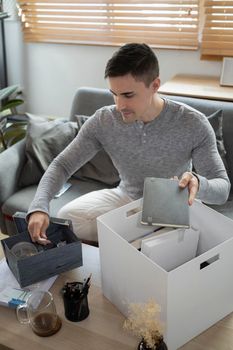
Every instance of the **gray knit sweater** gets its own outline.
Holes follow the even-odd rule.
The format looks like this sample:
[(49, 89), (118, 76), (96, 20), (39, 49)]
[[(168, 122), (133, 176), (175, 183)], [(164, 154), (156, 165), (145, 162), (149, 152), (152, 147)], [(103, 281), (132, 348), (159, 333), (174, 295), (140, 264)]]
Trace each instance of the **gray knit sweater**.
[(194, 167), (200, 181), (198, 198), (207, 203), (220, 204), (226, 201), (230, 188), (230, 183), (223, 164), (216, 147), (216, 141), (214, 132), (206, 117), (199, 112), (185, 105), (169, 100), (165, 100), (165, 105), (160, 115), (150, 122), (145, 124), (140, 121), (129, 124), (124, 123), (120, 114), (113, 105), (99, 109), (94, 115), (87, 120), (76, 137), (63, 152), (58, 155), (50, 165), (40, 182), (34, 199), (28, 213), (38, 210), (49, 213), (49, 203), (65, 181), (84, 164), (88, 161), (102, 148), (109, 154), (120, 175), (120, 186), (133, 200), (142, 197), (143, 185), (145, 177), (155, 177), (170, 178), (174, 176), (180, 177), (185, 171), (190, 171)]

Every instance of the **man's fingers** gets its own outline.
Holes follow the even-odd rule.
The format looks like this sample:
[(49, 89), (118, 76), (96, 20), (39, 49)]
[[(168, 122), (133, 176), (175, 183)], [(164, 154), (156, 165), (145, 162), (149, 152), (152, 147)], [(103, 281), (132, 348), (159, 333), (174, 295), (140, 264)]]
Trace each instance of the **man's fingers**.
[(29, 228), (29, 232), (31, 236), (31, 238), (33, 242), (37, 242), (37, 241), (40, 237), (40, 226), (38, 224), (34, 223), (29, 223), (28, 230)]
[(192, 205), (198, 191), (199, 183), (197, 177), (190, 172), (185, 172), (182, 176), (179, 182), (179, 186), (182, 188), (184, 188), (188, 186), (189, 193), (189, 197), (188, 201), (189, 205)]
[(46, 233), (47, 232), (45, 232), (46, 231), (47, 227), (46, 227), (45, 231), (44, 230), (44, 228), (42, 228), (40, 235), (40, 236), (37, 241), (39, 243), (43, 245), (45, 245), (52, 242), (49, 240), (48, 240)]
[(198, 181), (196, 177), (195, 177), (191, 179), (189, 185), (189, 199), (188, 201), (189, 205), (192, 205), (197, 193), (198, 189)]
[(50, 243), (51, 243), (51, 241), (45, 238), (41, 237), (39, 237), (36, 242), (42, 245), (46, 245)]
[(174, 176), (170, 179), (174, 180), (178, 180), (178, 177), (176, 176)]
[(193, 177), (192, 173), (188, 172), (185, 172), (182, 176), (179, 182), (179, 186), (183, 188), (187, 186), (192, 178)]
[(32, 240), (33, 242), (37, 242), (44, 245), (45, 245), (51, 242), (47, 239), (46, 231), (48, 227), (49, 223), (49, 218), (47, 214), (46, 213), (38, 212), (34, 212), (36, 213), (32, 213), (29, 219), (28, 229)]

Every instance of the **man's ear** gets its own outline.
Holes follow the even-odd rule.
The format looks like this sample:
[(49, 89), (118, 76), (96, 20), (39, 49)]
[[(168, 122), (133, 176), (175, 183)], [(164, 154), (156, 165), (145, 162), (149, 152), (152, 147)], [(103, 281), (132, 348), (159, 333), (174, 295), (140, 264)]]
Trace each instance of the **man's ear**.
[(155, 94), (158, 90), (160, 86), (160, 82), (161, 82), (159, 77), (158, 77), (154, 79), (151, 84), (152, 84), (152, 87)]

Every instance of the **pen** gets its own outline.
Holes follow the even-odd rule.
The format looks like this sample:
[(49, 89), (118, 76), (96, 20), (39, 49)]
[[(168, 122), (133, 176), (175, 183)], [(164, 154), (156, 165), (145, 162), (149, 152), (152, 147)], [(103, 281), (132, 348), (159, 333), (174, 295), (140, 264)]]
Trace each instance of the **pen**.
[(92, 274), (93, 273), (91, 273), (83, 285), (82, 289), (81, 293), (82, 291), (82, 294), (88, 290), (90, 286), (90, 281)]
[(79, 282), (68, 282), (70, 283), (66, 283), (62, 290), (63, 294), (68, 298), (72, 299), (76, 299), (80, 297), (81, 293), (80, 284)]

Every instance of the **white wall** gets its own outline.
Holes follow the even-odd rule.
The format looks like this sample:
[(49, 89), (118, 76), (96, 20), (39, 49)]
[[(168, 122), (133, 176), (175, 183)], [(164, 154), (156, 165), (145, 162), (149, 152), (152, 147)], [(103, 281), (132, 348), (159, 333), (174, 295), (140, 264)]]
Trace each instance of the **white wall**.
[[(57, 116), (62, 117), (68, 116), (70, 111), (72, 98), (77, 88), (81, 86), (89, 86), (107, 88), (107, 83), (103, 77), (106, 62), (117, 48), (111, 47), (73, 45), (30, 43), (23, 43), (20, 22), (7, 20), (5, 26), (7, 47), (8, 79), (8, 84), (15, 84), (19, 83), (23, 88), (24, 94), (24, 98), (27, 102), (25, 105), (25, 110), (31, 113)], [(200, 51), (169, 50), (159, 49), (155, 51), (158, 57), (160, 64), (161, 79), (163, 83), (178, 73), (203, 74), (203, 75), (220, 76), (221, 66), (221, 62), (200, 61)]]

